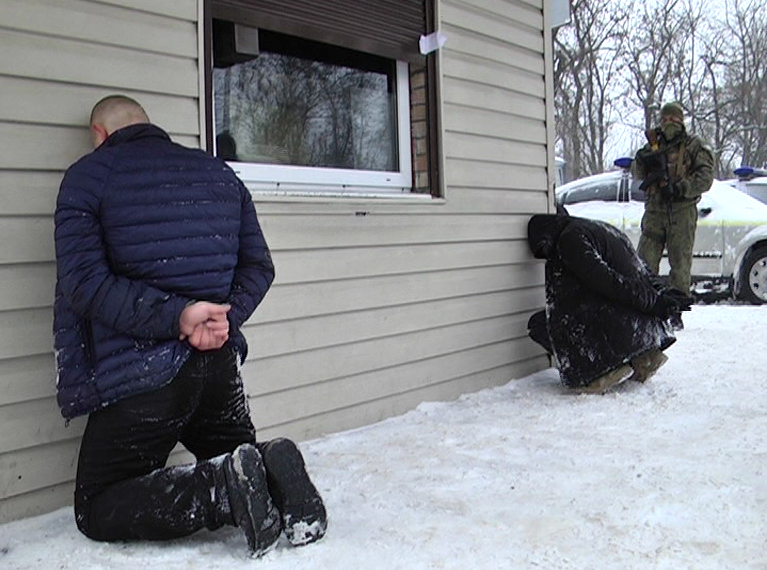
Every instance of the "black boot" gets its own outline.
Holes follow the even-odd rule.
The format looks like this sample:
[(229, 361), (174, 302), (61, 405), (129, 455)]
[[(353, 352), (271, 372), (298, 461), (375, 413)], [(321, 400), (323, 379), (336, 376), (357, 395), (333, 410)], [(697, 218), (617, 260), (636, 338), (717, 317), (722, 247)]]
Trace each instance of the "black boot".
[(245, 534), (249, 548), (253, 556), (260, 556), (276, 544), (281, 532), (280, 516), (274, 505), (267, 486), (266, 475), (261, 455), (253, 444), (242, 444), (224, 458), (223, 467), (229, 504), (233, 521)]
[(294, 442), (285, 438), (280, 438), (259, 445), (265, 465), (270, 492), (282, 516), (283, 526), (287, 537), (293, 545), (297, 546), (311, 543), (323, 537), (327, 527), (327, 516), (323, 502), (316, 488), (309, 478), (302, 455)]

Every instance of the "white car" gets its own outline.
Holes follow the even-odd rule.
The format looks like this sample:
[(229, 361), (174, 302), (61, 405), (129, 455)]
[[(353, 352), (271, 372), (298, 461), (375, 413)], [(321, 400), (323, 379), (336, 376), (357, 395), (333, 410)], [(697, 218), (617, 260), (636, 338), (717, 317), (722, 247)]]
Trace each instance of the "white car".
[(740, 167), (733, 172), (740, 178), (730, 182), (732, 186), (754, 198), (764, 203), (767, 203), (767, 171), (750, 167)]
[[(737, 298), (755, 304), (767, 303), (767, 205), (743, 193), (727, 183), (714, 181), (711, 189), (704, 194), (698, 205), (699, 216), (694, 247), (692, 271), (695, 292), (702, 293), (729, 291)], [(591, 176), (568, 183), (556, 189), (556, 203), (565, 206), (570, 215), (599, 220), (612, 224), (626, 233), (636, 248), (641, 233), (640, 224), (644, 209), (644, 193), (638, 189), (639, 183), (632, 179), (628, 171), (624, 170)], [(669, 273), (665, 255), (661, 265), (661, 275)]]

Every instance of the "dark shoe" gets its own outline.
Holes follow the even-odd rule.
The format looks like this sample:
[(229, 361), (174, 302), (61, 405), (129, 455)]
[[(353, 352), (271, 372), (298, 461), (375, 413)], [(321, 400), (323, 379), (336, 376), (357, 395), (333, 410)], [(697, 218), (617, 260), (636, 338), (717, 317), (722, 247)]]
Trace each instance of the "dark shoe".
[(575, 389), (580, 393), (589, 394), (604, 394), (612, 387), (626, 379), (632, 372), (632, 368), (628, 365), (623, 365), (609, 372), (591, 382), (587, 386)]
[(252, 556), (259, 557), (275, 545), (281, 533), (280, 517), (269, 493), (263, 461), (259, 451), (251, 444), (242, 444), (226, 457), (223, 464), (231, 513), (235, 524), (244, 532)]
[(295, 546), (304, 545), (318, 540), (324, 536), (327, 526), (327, 516), (323, 502), (316, 488), (309, 478), (301, 452), (293, 441), (285, 438), (279, 438), (259, 445), (263, 456), (270, 492), (278, 509), (282, 515), (283, 528), (288, 539)]
[(634, 372), (628, 380), (640, 382), (644, 382), (654, 375), (656, 371), (668, 361), (668, 357), (658, 349), (652, 349), (632, 359), (630, 362)]

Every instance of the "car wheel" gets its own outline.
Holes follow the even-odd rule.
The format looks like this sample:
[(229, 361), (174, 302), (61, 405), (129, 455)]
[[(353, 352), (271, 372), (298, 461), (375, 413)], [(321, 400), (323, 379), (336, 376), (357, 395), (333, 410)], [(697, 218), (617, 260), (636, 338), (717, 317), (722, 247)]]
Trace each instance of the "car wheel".
[(760, 304), (767, 303), (767, 247), (763, 246), (752, 251), (745, 257), (741, 270), (741, 279), (739, 297), (743, 300), (752, 304)]

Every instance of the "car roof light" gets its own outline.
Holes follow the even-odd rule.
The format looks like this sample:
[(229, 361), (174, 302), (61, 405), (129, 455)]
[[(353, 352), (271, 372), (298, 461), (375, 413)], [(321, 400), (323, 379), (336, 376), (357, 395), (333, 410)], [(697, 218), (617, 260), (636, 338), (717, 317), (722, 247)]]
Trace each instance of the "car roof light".
[(621, 157), (617, 159), (616, 159), (613, 164), (618, 167), (624, 169), (629, 169), (633, 160), (631, 157)]
[(740, 178), (747, 178), (753, 175), (755, 171), (754, 168), (747, 166), (743, 166), (733, 170), (733, 173)]
[(763, 169), (756, 168), (748, 166), (742, 166), (732, 171), (741, 180), (750, 180), (757, 177), (767, 176), (767, 170)]

